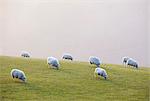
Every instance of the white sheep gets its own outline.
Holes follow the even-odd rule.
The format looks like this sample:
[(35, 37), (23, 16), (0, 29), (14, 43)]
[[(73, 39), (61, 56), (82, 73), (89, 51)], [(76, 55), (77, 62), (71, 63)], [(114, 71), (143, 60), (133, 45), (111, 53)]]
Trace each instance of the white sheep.
[(71, 54), (67, 53), (63, 54), (63, 57), (61, 58), (69, 60), (73, 60), (73, 56)]
[(130, 58), (126, 56), (122, 58), (122, 62), (124, 66), (125, 65), (127, 64), (127, 60)]
[(138, 64), (137, 61), (131, 58), (128, 59), (126, 64), (129, 66), (132, 66), (138, 68)]
[(25, 82), (27, 81), (26, 77), (24, 72), (18, 69), (12, 69), (11, 71), (11, 75), (13, 78), (17, 78), (22, 81)]
[(90, 64), (95, 64), (97, 67), (100, 66), (101, 63), (99, 58), (94, 56), (90, 56), (89, 60)]
[(22, 51), (21, 54), (22, 57), (28, 57), (29, 58), (30, 57), (30, 53), (26, 51)]
[(48, 57), (47, 60), (47, 64), (52, 66), (52, 68), (59, 69), (60, 65), (58, 59), (57, 59), (54, 57)]
[(100, 76), (104, 77), (105, 81), (106, 80), (108, 76), (106, 71), (105, 70), (105, 69), (98, 67), (96, 68), (95, 69), (94, 74), (96, 78), (100, 78)]

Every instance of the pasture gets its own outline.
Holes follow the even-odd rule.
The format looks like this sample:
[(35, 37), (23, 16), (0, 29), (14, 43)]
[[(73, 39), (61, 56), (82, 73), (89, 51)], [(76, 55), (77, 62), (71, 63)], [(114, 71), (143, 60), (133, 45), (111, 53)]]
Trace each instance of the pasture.
[[(0, 56), (0, 101), (149, 101), (150, 93), (149, 95), (150, 87), (150, 68), (140, 67), (138, 70), (134, 68), (126, 68), (121, 65), (107, 64), (101, 66), (107, 71), (108, 75), (108, 80), (104, 80), (104, 78), (97, 80), (95, 79), (93, 74), (95, 69), (95, 65), (91, 65), (87, 62), (71, 61), (66, 61), (60, 60), (60, 70), (49, 69), (46, 63), (46, 59), (36, 59), (28, 58), (28, 59), (21, 57), (16, 57)], [(27, 79), (27, 83), (23, 83), (16, 79), (11, 79), (10, 72), (12, 68), (16, 68), (24, 71), (26, 75)]]

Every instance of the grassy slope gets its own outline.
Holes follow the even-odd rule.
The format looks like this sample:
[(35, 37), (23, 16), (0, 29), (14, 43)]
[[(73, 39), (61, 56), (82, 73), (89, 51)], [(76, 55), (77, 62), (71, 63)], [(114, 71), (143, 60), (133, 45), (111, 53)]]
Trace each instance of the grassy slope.
[[(149, 82), (149, 77), (150, 75), (149, 68), (141, 68), (137, 70), (133, 68), (125, 68), (119, 65), (107, 65), (105, 68), (109, 76), (109, 80), (104, 80), (103, 78), (100, 80), (96, 80), (93, 76), (94, 69), (95, 67), (83, 62), (75, 62), (61, 61), (61, 69), (59, 70), (49, 69), (47, 65), (45, 60), (35, 59), (29, 59), (9, 57), (0, 56), (0, 101), (19, 101), (21, 100), (44, 101), (97, 101), (148, 101), (149, 99), (149, 87), (150, 89)], [(16, 68), (20, 69), (24, 71), (28, 79), (26, 84), (22, 83), (17, 80), (13, 80), (10, 75), (10, 72), (12, 68)]]

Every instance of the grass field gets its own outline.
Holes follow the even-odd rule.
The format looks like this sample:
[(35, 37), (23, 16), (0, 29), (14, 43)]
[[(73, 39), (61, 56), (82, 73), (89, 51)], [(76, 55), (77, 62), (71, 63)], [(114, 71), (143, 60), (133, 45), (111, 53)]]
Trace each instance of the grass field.
[[(107, 81), (102, 78), (100, 80), (96, 80), (93, 76), (94, 71), (95, 67), (86, 62), (80, 62), (74, 61), (76, 62), (66, 61), (60, 61), (61, 69), (59, 70), (49, 69), (46, 63), (46, 60), (38, 59), (29, 59), (13, 57), (0, 56), (0, 101), (149, 101), (150, 96), (149, 92), (150, 88), (150, 69), (142, 67), (138, 69), (132, 68), (126, 68), (120, 65), (111, 65), (109, 64), (101, 66), (107, 71), (109, 77)], [(12, 68), (17, 68), (23, 70), (27, 77), (27, 83), (23, 83), (18, 80), (14, 79), (10, 76), (10, 72)]]

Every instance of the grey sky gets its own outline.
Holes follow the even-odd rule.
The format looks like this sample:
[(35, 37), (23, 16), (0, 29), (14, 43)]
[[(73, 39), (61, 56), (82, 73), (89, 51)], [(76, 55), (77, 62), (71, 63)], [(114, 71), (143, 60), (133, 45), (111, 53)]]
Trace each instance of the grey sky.
[(150, 38), (149, 32), (150, 32), (148, 16), (149, 16), (148, 5), (148, 0), (1, 0), (0, 6), (1, 12), (0, 11), (1, 17), (0, 21), (2, 22), (0, 25), (1, 30), (0, 35), (0, 54), (5, 55), (19, 56), (21, 51), (24, 50), (31, 52), (33, 57), (44, 58), (48, 56), (54, 56), (60, 59), (63, 53), (67, 52), (72, 54), (75, 58), (77, 60), (87, 61), (90, 55), (99, 56), (103, 62), (108, 63), (121, 64), (121, 56), (129, 56), (134, 58), (142, 65), (146, 66), (150, 66), (150, 59), (148, 60), (150, 56), (149, 38)]

